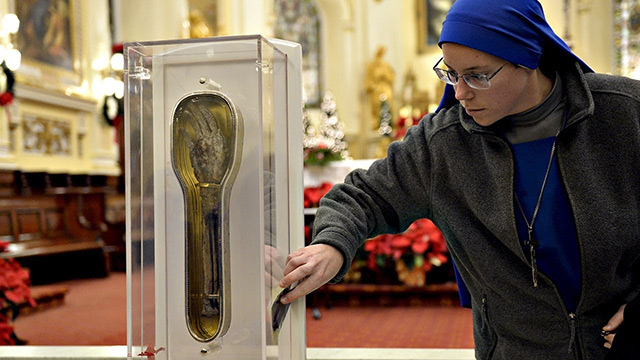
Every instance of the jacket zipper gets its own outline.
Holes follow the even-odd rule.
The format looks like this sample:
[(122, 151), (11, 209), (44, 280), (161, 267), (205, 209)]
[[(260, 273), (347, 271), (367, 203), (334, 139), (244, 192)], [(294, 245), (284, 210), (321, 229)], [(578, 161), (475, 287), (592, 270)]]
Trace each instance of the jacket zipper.
[[(485, 330), (485, 327), (489, 328), (489, 331), (492, 332), (491, 326), (489, 321), (488, 312), (488, 299), (486, 294), (483, 294), (482, 299), (482, 315), (484, 320), (483, 322), (483, 326), (480, 330)], [(490, 340), (494, 343), (491, 344), (491, 348), (488, 353), (488, 359), (492, 358), (496, 348), (497, 344), (497, 337), (496, 339), (492, 339)], [(496, 336), (498, 335), (493, 335)]]
[(482, 330), (484, 330), (485, 326), (488, 326), (487, 304), (487, 299), (486, 295), (483, 295), (482, 300), (482, 312), (484, 320)]
[(569, 312), (570, 332), (571, 332), (569, 345), (568, 348), (568, 353), (570, 354), (574, 345), (576, 342), (576, 314), (572, 312), (570, 314)]
[[(571, 348), (575, 345), (576, 351), (576, 358), (581, 358), (581, 351), (579, 342), (579, 338), (576, 333), (576, 321), (577, 316), (575, 312), (569, 312), (569, 318), (571, 330), (571, 336), (569, 346), (569, 352), (571, 352)], [(560, 146), (559, 145), (556, 155), (559, 173), (562, 185), (565, 190), (567, 198), (570, 208), (574, 210), (574, 204), (573, 199), (568, 189), (562, 169), (563, 170)], [(583, 294), (585, 281), (584, 276), (582, 247), (577, 229), (576, 230), (576, 239), (578, 248), (578, 252), (580, 260), (581, 282), (581, 292), (579, 300), (575, 310), (579, 309), (584, 299)], [(575, 224), (577, 223), (574, 212), (572, 210), (573, 222)], [(557, 293), (559, 292), (556, 285), (552, 282)], [(566, 305), (563, 300), (562, 302), (566, 310)], [(565, 123), (565, 129), (567, 126)]]

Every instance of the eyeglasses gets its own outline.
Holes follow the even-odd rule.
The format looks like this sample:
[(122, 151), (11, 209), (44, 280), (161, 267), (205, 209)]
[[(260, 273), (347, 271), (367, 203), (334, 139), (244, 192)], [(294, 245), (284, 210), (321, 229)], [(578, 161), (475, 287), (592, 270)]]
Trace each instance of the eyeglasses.
[(491, 75), (481, 74), (476, 74), (472, 73), (459, 75), (451, 71), (436, 67), (443, 61), (443, 57), (434, 65), (433, 69), (439, 78), (439, 79), (448, 84), (453, 85), (457, 85), (459, 81), (459, 78), (462, 78), (469, 87), (480, 90), (485, 90), (490, 88), (491, 86), (490, 80), (498, 74), (504, 67), (507, 63), (503, 65), (493, 73)]

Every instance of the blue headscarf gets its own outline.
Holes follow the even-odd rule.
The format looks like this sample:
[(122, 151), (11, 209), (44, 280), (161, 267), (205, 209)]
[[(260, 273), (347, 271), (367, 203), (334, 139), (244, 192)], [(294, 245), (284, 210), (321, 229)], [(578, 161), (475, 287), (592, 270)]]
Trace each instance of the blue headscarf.
[[(513, 63), (531, 69), (537, 69), (543, 53), (557, 63), (579, 63), (584, 72), (594, 72), (585, 63), (574, 54), (563, 40), (555, 34), (546, 20), (540, 3), (536, 0), (457, 0), (450, 9), (443, 23), (438, 46), (448, 42), (460, 44), (498, 57)], [(453, 86), (447, 84), (438, 109), (451, 107), (457, 102)]]

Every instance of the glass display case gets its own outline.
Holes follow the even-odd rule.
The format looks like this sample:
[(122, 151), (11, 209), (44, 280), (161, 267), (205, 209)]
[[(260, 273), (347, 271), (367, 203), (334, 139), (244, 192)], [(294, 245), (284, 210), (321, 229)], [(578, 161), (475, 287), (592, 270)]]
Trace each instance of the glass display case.
[(130, 357), (145, 356), (159, 359), (305, 359), (304, 303), (297, 302), (289, 309), (278, 305), (277, 298), (282, 290), (279, 285), (287, 253), (303, 245), (302, 193), (302, 131), (301, 50), (298, 44), (255, 36), (236, 36), (202, 39), (125, 43), (125, 83), (127, 218), (128, 352)]

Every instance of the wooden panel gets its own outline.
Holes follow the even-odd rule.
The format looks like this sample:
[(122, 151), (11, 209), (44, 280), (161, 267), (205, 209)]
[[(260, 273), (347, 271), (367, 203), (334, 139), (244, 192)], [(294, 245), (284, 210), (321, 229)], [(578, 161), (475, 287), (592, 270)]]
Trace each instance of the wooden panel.
[(11, 216), (11, 211), (0, 211), (0, 240), (5, 241), (14, 241), (14, 231)]
[(14, 176), (14, 171), (10, 171), (2, 170), (0, 172), (0, 185), (4, 187), (12, 187), (15, 181)]
[(20, 241), (38, 239), (42, 237), (42, 223), (41, 214), (39, 210), (35, 209), (32, 210), (28, 209), (17, 211), (18, 226), (19, 238)]
[(45, 222), (46, 226), (45, 237), (49, 238), (53, 238), (62, 237), (67, 233), (66, 225), (64, 219), (65, 214), (63, 208), (56, 208), (52, 209), (45, 209)]
[(68, 186), (70, 181), (70, 177), (68, 174), (64, 173), (59, 173), (61, 174), (47, 174), (48, 182), (48, 186), (53, 187), (64, 187)]
[(17, 186), (17, 182), (15, 178), (15, 173), (12, 171), (8, 171), (2, 170), (4, 171), (0, 171), (0, 196), (11, 196), (16, 194)]
[[(12, 242), (8, 252), (0, 253), (0, 258), (18, 258), (27, 264), (31, 271), (32, 280), (39, 279), (45, 281), (88, 273), (104, 276), (108, 270), (107, 256), (105, 244), (100, 236), (108, 233), (122, 249), (124, 255), (123, 236), (123, 229), (117, 228), (112, 229), (105, 221), (105, 195), (116, 193), (115, 186), (119, 183), (105, 176), (58, 173), (26, 172), (17, 171), (9, 172), (0, 170), (0, 240)], [(111, 245), (110, 249), (114, 254), (119, 247)]]

